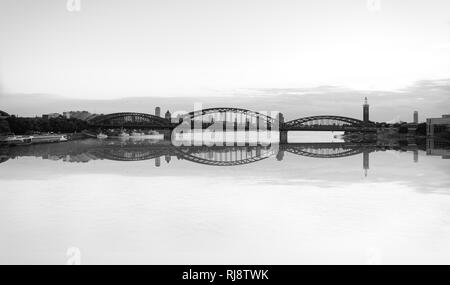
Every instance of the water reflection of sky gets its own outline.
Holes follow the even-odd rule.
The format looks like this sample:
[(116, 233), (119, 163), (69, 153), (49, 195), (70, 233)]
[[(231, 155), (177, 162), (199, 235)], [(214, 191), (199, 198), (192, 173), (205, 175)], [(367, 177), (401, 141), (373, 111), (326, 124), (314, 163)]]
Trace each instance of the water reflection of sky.
[(0, 164), (0, 223), (2, 230), (0, 237), (0, 263), (65, 263), (66, 249), (71, 246), (79, 247), (83, 254), (83, 263), (220, 263), (412, 263), (450, 263), (450, 198), (449, 194), (448, 161), (436, 156), (427, 156), (424, 151), (419, 151), (419, 161), (414, 163), (413, 152), (379, 151), (370, 153), (370, 164), (367, 177), (364, 176), (362, 154), (349, 157), (328, 159), (312, 158), (286, 153), (282, 161), (272, 157), (246, 165), (227, 167), (207, 166), (173, 157), (168, 165), (162, 157), (160, 167), (155, 167), (154, 160), (127, 162), (96, 159), (85, 163), (73, 163), (30, 156), (12, 159)]

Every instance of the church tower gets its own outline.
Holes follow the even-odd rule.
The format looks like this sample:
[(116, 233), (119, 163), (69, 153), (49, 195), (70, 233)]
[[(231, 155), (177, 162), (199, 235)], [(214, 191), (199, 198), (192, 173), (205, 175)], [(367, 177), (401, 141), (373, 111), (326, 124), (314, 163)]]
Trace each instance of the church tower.
[(364, 123), (368, 123), (369, 121), (369, 106), (368, 102), (367, 97), (365, 97), (365, 101), (363, 107), (363, 119)]

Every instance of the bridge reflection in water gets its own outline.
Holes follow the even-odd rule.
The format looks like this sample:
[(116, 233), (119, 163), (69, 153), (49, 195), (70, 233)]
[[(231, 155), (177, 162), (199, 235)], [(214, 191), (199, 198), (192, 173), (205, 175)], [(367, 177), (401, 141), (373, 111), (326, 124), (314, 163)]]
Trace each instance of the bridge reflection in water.
[(208, 166), (237, 166), (255, 163), (270, 158), (282, 161), (286, 153), (299, 156), (322, 159), (337, 159), (352, 156), (361, 155), (363, 168), (366, 172), (369, 168), (369, 153), (377, 151), (393, 150), (414, 151), (414, 161), (418, 162), (418, 149), (428, 150), (424, 144), (423, 148), (413, 143), (409, 146), (387, 145), (375, 142), (363, 143), (343, 142), (321, 143), (298, 143), (262, 145), (230, 146), (185, 146), (177, 147), (166, 141), (157, 141), (142, 140), (138, 141), (128, 140), (106, 140), (86, 139), (88, 140), (73, 141), (57, 144), (48, 144), (0, 148), (0, 163), (13, 158), (30, 156), (53, 160), (61, 160), (65, 162), (88, 162), (94, 160), (137, 161), (154, 160), (155, 166), (160, 166), (163, 158), (168, 164), (174, 158)]

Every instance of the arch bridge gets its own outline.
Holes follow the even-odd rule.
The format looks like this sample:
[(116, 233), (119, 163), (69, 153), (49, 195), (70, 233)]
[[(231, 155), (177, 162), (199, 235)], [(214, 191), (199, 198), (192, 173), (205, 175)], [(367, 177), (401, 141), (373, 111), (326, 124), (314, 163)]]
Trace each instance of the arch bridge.
[(120, 113), (115, 113), (104, 115), (100, 115), (88, 120), (88, 124), (92, 127), (99, 128), (119, 128), (142, 129), (171, 129), (174, 127), (170, 120), (157, 116), (143, 113), (125, 112)]
[(216, 122), (220, 122), (223, 123), (223, 130), (265, 130), (278, 129), (280, 124), (278, 120), (266, 114), (246, 109), (227, 107), (218, 107), (214, 108), (209, 108), (195, 111), (185, 114), (180, 117), (180, 123), (191, 123), (190, 128), (194, 126), (195, 122), (201, 120), (203, 123), (202, 128), (206, 128), (212, 125)]
[(94, 128), (114, 128), (166, 130), (165, 138), (170, 138), (170, 131), (183, 124), (183, 128), (191, 129), (196, 128), (196, 122), (201, 121), (201, 128), (204, 129), (218, 122), (223, 122), (223, 130), (229, 131), (246, 130), (244, 131), (257, 130), (280, 130), (280, 143), (287, 143), (287, 131), (333, 131), (356, 132), (376, 132), (376, 125), (372, 122), (365, 122), (358, 119), (347, 117), (330, 115), (312, 116), (306, 117), (284, 122), (281, 114), (275, 118), (262, 113), (240, 108), (221, 107), (219, 108), (210, 108), (194, 111), (180, 116), (178, 122), (173, 122), (169, 119), (149, 114), (128, 112), (101, 115), (88, 120), (88, 124)]
[(319, 116), (311, 116), (297, 119), (286, 122), (282, 124), (281, 130), (288, 131), (292, 130), (293, 131), (344, 131), (348, 132), (365, 131), (376, 131), (376, 125), (372, 122), (365, 122), (361, 120), (353, 118), (340, 116), (328, 115), (323, 115)]

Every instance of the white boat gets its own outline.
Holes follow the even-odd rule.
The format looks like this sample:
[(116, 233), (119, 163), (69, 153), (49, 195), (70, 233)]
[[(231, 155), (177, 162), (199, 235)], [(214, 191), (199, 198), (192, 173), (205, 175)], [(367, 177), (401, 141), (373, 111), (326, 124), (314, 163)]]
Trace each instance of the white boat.
[(140, 137), (145, 136), (145, 133), (133, 131), (130, 136), (131, 137)]
[(5, 138), (1, 139), (0, 143), (8, 145), (25, 145), (45, 143), (49, 143), (64, 142), (68, 141), (67, 135), (53, 134), (36, 134), (31, 136), (21, 135), (17, 135), (11, 134), (13, 135), (9, 135)]
[(164, 137), (164, 135), (162, 134), (160, 134), (156, 131), (150, 131), (150, 132), (146, 134), (141, 132), (132, 132), (130, 136), (130, 138), (135, 139), (163, 139)]
[(37, 134), (30, 137), (32, 139), (32, 143), (34, 144), (43, 143), (49, 143), (62, 142), (67, 141), (67, 137), (64, 135), (50, 133), (48, 134)]
[(120, 139), (121, 138), (128, 138), (131, 136), (129, 134), (123, 131), (119, 134)]
[(32, 143), (32, 141), (33, 137), (29, 136), (23, 136), (9, 135), (11, 136), (7, 136), (3, 141), (5, 143), (9, 145), (28, 145)]
[(99, 133), (97, 136), (98, 139), (105, 139), (109, 137), (107, 135), (103, 133)]

